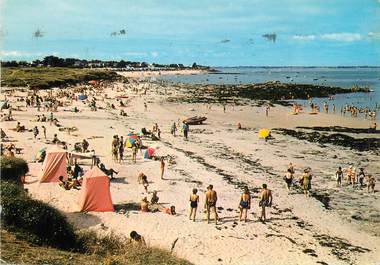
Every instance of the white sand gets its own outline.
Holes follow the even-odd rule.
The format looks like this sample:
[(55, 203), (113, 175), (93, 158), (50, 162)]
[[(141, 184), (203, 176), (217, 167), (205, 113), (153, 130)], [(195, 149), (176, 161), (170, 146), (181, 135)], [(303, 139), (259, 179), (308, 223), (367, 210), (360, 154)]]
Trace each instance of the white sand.
[[(335, 125), (357, 128), (368, 128), (368, 121), (323, 114), (313, 116), (308, 114), (290, 115), (290, 109), (283, 107), (272, 108), (269, 117), (265, 117), (264, 108), (243, 106), (227, 107), (227, 113), (219, 106), (213, 106), (211, 110), (200, 104), (177, 104), (164, 102), (164, 96), (156, 94), (156, 88), (148, 90), (148, 95), (137, 95), (129, 90), (125, 93), (131, 97), (125, 110), (130, 117), (120, 117), (117, 100), (107, 100), (115, 103), (117, 110), (100, 110), (93, 112), (81, 102), (73, 102), (82, 111), (76, 114), (61, 111), (55, 115), (64, 126), (75, 126), (80, 129), (71, 135), (59, 132), (57, 128), (46, 123), (48, 138), (52, 138), (54, 133), (58, 133), (59, 138), (73, 144), (87, 138), (90, 144), (90, 149), (94, 149), (106, 166), (121, 171), (111, 183), (111, 193), (115, 205), (140, 201), (145, 195), (142, 186), (137, 184), (137, 173), (143, 171), (151, 182), (148, 190), (158, 190), (160, 199), (166, 206), (175, 205), (179, 215), (171, 216), (161, 213), (143, 213), (136, 211), (129, 211), (127, 216), (116, 213), (76, 213), (79, 194), (77, 190), (64, 191), (55, 184), (39, 184), (35, 176), (28, 176), (26, 186), (32, 195), (61, 209), (78, 228), (100, 230), (99, 223), (104, 223), (108, 232), (113, 231), (126, 236), (134, 229), (145, 237), (149, 245), (170, 250), (176, 239), (173, 254), (198, 264), (315, 264), (319, 261), (329, 264), (374, 264), (380, 260), (379, 222), (369, 226), (349, 218), (350, 213), (361, 212), (366, 206), (379, 213), (379, 193), (369, 194), (346, 187), (337, 190), (332, 177), (338, 165), (345, 167), (350, 163), (362, 162), (371, 173), (380, 174), (379, 158), (368, 152), (359, 157), (358, 153), (345, 148), (329, 145), (323, 148), (315, 144), (273, 133), (275, 140), (266, 142), (257, 138), (257, 129), (262, 128), (293, 128), (297, 126), (330, 126)], [(174, 155), (176, 163), (167, 168), (164, 181), (159, 178), (159, 161), (144, 161), (140, 156), (136, 164), (131, 164), (130, 151), (126, 150), (127, 158), (122, 165), (111, 161), (111, 139), (113, 134), (124, 135), (133, 130), (137, 131), (143, 127), (151, 129), (154, 122), (158, 123), (162, 131), (162, 141), (147, 144), (157, 144), (161, 155)], [(289, 162), (294, 162), (299, 177), (301, 167), (310, 166), (316, 176), (312, 187), (321, 190), (336, 191), (346, 202), (332, 201), (332, 210), (325, 210), (319, 201), (296, 192), (288, 196), (282, 177)], [(265, 225), (258, 221), (258, 193), (253, 194), (253, 216), (250, 210), (248, 223), (239, 223), (237, 211), (241, 191), (236, 182), (230, 183), (224, 179), (227, 174), (233, 176), (233, 181), (243, 181), (253, 188), (258, 188), (265, 182), (274, 193), (274, 207), (268, 210), (269, 220)], [(192, 188), (198, 188), (202, 206), (204, 201), (203, 193), (208, 184), (213, 184), (219, 196), (218, 204), (221, 220), (219, 225), (207, 224), (204, 219), (203, 207), (198, 208), (197, 219), (195, 223), (188, 219), (189, 197)], [(18, 147), (24, 147), (22, 156), (30, 162), (38, 149), (45, 145), (41, 139), (34, 140), (31, 132), (17, 133), (8, 129), (16, 126), (16, 122), (3, 122), (2, 127)], [(195, 115), (207, 115), (208, 119), (205, 125), (190, 126), (189, 141), (170, 135), (170, 126), (173, 121)], [(37, 124), (40, 129), (41, 123), (29, 122), (38, 112), (34, 109), (22, 112), (14, 111), (14, 116), (30, 129)], [(348, 246), (338, 246), (337, 240), (328, 246), (319, 242), (322, 235), (332, 238), (340, 238), (349, 244), (371, 250), (363, 253), (354, 251)], [(108, 88), (106, 92), (110, 97), (122, 94)], [(36, 172), (41, 164), (31, 164), (31, 173)], [(235, 125), (239, 122), (249, 130), (237, 130)], [(144, 111), (143, 101), (148, 101), (148, 111)], [(311, 249), (316, 256), (309, 255), (305, 249)], [(255, 161), (260, 164), (249, 165), (248, 161)], [(103, 138), (88, 139), (92, 136), (103, 136)], [(339, 254), (334, 256), (335, 245)], [(142, 84), (134, 84), (142, 88)], [(105, 102), (99, 104), (105, 106)]]

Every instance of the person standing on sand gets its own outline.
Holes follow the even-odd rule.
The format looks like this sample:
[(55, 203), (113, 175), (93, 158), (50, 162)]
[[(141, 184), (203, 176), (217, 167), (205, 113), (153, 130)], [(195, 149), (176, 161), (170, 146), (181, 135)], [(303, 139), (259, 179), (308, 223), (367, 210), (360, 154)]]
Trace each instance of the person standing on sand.
[(249, 208), (250, 210), (251, 206), (251, 196), (248, 187), (244, 187), (244, 191), (240, 198), (239, 206), (240, 212), (239, 220), (242, 221), (242, 216), (244, 212), (244, 222), (247, 222), (247, 213)]
[(364, 185), (364, 182), (363, 184), (365, 177), (365, 175), (364, 168), (359, 168), (359, 173), (357, 175), (357, 183), (359, 183), (361, 189)]
[(304, 172), (301, 177), (300, 181), (302, 184), (302, 188), (306, 196), (310, 196), (311, 184), (312, 176), (310, 172), (310, 169), (305, 169)]
[(374, 190), (376, 181), (375, 177), (369, 174), (368, 175), (367, 180), (368, 184), (367, 185), (368, 189), (368, 193), (370, 193), (371, 190), (373, 194), (376, 191)]
[(115, 135), (113, 136), (112, 147), (112, 157), (114, 161), (117, 161), (118, 159), (118, 152), (119, 140), (117, 135)]
[(133, 143), (132, 146), (132, 162), (135, 163), (136, 163), (137, 155), (137, 150), (138, 148), (136, 143)]
[(199, 196), (197, 194), (198, 191), (195, 187), (192, 191), (192, 194), (190, 196), (190, 213), (189, 217), (190, 221), (192, 218), (193, 222), (195, 222), (196, 214), (197, 209), (199, 201)]
[(347, 184), (351, 184), (352, 167), (351, 164), (348, 168), (348, 169), (345, 170), (346, 174), (346, 176)]
[(357, 176), (356, 172), (356, 168), (355, 167), (353, 168), (352, 169), (350, 177), (350, 183), (351, 183), (353, 188), (355, 187), (356, 183), (356, 177), (357, 179), (356, 174)]
[(176, 135), (177, 127), (175, 122), (174, 121), (171, 127), (171, 133), (175, 138)]
[(183, 129), (184, 137), (187, 141), (188, 137), (189, 125), (188, 124), (184, 122), (183, 125)]
[(118, 148), (119, 158), (119, 163), (122, 163), (124, 156), (124, 143), (123, 136), (121, 136)]
[(165, 169), (165, 166), (164, 157), (161, 157), (160, 163), (161, 177), (162, 181), (164, 178), (163, 177)]
[(266, 113), (266, 117), (268, 117), (270, 108), (269, 104), (267, 107), (266, 105), (266, 111), (265, 109)]
[(46, 140), (46, 127), (44, 126), (42, 126), (44, 137)]
[(33, 129), (34, 140), (35, 139), (36, 139), (39, 133), (38, 127), (36, 125)]
[(288, 193), (290, 192), (293, 179), (293, 174), (291, 169), (289, 167), (284, 177), (284, 179), (286, 183), (286, 187), (288, 191)]
[(267, 184), (263, 184), (262, 187), (263, 188), (261, 192), (259, 206), (262, 208), (260, 220), (263, 222), (267, 221), (266, 220), (266, 207), (271, 207), (273, 198), (272, 195), (272, 191), (267, 188)]
[(207, 222), (210, 223), (210, 215), (211, 209), (214, 213), (215, 219), (215, 224), (217, 224), (218, 218), (217, 210), (216, 209), (217, 195), (216, 191), (213, 190), (213, 185), (209, 185), (207, 188), (207, 191), (205, 195), (205, 206), (207, 213)]
[(337, 187), (341, 187), (342, 185), (343, 172), (341, 167), (339, 167), (335, 174), (337, 183)]
[(147, 111), (147, 104), (148, 103), (144, 102), (144, 111)]
[(294, 176), (295, 172), (294, 165), (290, 162), (288, 166), (288, 170), (290, 170), (290, 171)]

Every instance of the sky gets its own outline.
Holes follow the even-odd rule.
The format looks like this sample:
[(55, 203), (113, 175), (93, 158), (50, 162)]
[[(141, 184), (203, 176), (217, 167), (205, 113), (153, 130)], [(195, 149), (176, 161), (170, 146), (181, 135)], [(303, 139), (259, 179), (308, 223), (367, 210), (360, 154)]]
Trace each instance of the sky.
[[(2, 60), (24, 60), (29, 61), (49, 55), (74, 58), (89, 59), (143, 61), (150, 63), (181, 63), (188, 65), (194, 62), (204, 65), (217, 66), (350, 66), (363, 65), (380, 66), (380, 0), (202, 0), (86, 0), (0, 0), (0, 55)], [(125, 30), (125, 34), (121, 34), (120, 30)]]

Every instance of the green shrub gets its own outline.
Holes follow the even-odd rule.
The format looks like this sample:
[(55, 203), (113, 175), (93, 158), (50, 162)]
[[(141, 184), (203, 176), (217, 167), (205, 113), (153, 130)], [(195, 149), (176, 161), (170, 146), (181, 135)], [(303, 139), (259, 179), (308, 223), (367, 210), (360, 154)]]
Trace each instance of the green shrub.
[(29, 171), (28, 165), (26, 161), (20, 158), (12, 157), (8, 157), (2, 156), (0, 157), (0, 161), (1, 179), (4, 181), (14, 181), (20, 183), (21, 181), (21, 177), (26, 175), (25, 174)]
[[(56, 209), (45, 203), (37, 200), (32, 199), (19, 193), (19, 196), (8, 196), (13, 191), (16, 193), (19, 191), (15, 187), (5, 186), (4, 192), (7, 196), (1, 196), (1, 203), (2, 205), (1, 218), (2, 225), (12, 230), (22, 232), (27, 236), (28, 241), (38, 244), (43, 244), (64, 249), (71, 249), (76, 248), (76, 237), (72, 226), (67, 221), (65, 216)], [(3, 191), (3, 184), (2, 186), (2, 193)]]
[(4, 200), (15, 198), (24, 198), (27, 196), (25, 191), (24, 191), (23, 187), (19, 185), (14, 185), (16, 184), (4, 181), (1, 181), (1, 202)]

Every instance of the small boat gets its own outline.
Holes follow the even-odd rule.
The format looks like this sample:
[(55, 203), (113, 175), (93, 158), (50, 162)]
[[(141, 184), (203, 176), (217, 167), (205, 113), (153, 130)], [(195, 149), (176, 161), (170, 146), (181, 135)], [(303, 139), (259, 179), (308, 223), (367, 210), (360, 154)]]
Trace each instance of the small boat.
[(195, 116), (193, 117), (188, 118), (184, 120), (183, 119), (183, 123), (185, 123), (189, 125), (198, 125), (203, 124), (204, 121), (207, 120), (207, 117)]

